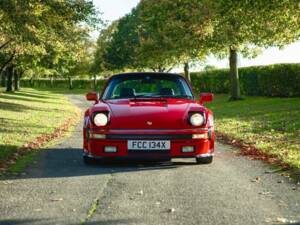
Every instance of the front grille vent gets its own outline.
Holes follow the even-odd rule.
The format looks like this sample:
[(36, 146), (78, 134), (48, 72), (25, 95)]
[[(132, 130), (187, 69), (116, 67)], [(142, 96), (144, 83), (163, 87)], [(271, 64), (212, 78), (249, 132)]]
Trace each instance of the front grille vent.
[(156, 134), (110, 134), (105, 136), (108, 139), (113, 139), (137, 140), (145, 140), (150, 139), (159, 140), (163, 140), (182, 139), (192, 139), (192, 135), (190, 134), (162, 134), (164, 135)]

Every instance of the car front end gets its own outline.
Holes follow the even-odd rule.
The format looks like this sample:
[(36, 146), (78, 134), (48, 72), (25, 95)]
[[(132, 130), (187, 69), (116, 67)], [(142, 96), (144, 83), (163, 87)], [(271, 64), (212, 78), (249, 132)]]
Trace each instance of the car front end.
[[(89, 161), (93, 159), (124, 159), (147, 160), (169, 160), (173, 158), (196, 158), (198, 163), (208, 163), (212, 162), (214, 151), (214, 134), (213, 113), (191, 97), (163, 96), (122, 96), (116, 95), (119, 97), (111, 98), (103, 98), (99, 101), (91, 96), (89, 100), (95, 100), (96, 104), (85, 112), (84, 127), (84, 157), (85, 161)], [(203, 101), (207, 101), (207, 95), (201, 98)], [(169, 74), (166, 79), (172, 79)]]

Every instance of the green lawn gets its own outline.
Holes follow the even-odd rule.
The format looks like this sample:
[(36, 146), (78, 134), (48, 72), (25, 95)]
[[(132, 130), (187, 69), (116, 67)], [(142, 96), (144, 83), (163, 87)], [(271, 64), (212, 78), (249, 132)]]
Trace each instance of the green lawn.
[(300, 98), (279, 98), (257, 97), (248, 97), (244, 100), (229, 103), (227, 95), (217, 95), (213, 103), (206, 105), (214, 111), (215, 121), (215, 125), (217, 132), (224, 134), (234, 139), (243, 141), (243, 143), (249, 144), (254, 146), (260, 150), (266, 153), (275, 155), (285, 163), (287, 163), (293, 167), (300, 169)]
[(22, 146), (27, 143), (30, 142), (43, 135), (52, 133), (69, 119), (75, 116), (79, 109), (70, 103), (63, 95), (46, 91), (23, 88), (22, 90), (14, 93), (0, 93), (0, 163), (6, 160)]

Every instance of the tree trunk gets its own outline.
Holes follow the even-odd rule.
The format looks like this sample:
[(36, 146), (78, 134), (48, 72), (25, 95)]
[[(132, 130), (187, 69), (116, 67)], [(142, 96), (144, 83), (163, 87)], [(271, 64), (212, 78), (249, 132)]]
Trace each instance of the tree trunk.
[(14, 78), (14, 90), (16, 91), (20, 89), (20, 81), (19, 72), (16, 70), (15, 69), (13, 74)]
[(0, 69), (0, 73), (4, 72), (3, 71), (9, 63), (13, 60), (15, 53), (15, 51), (9, 58), (8, 60), (4, 62)]
[(50, 85), (52, 89), (54, 86), (54, 80), (52, 75), (50, 78)]
[(187, 62), (185, 63), (184, 64), (184, 72), (185, 78), (189, 81), (191, 81), (190, 73), (189, 68), (189, 63)]
[(93, 87), (96, 92), (97, 86), (97, 82), (96, 75), (94, 75), (93, 78)]
[(30, 85), (32, 89), (34, 86), (34, 77), (32, 76), (30, 80)]
[(72, 77), (69, 76), (68, 78), (69, 80), (69, 88), (70, 90), (73, 89)]
[(14, 67), (11, 65), (7, 67), (6, 72), (7, 81), (6, 84), (6, 92), (10, 92), (13, 91), (13, 75)]
[(240, 91), (239, 76), (238, 72), (237, 59), (238, 55), (237, 54), (237, 50), (235, 49), (230, 48), (230, 54), (229, 59), (230, 69), (231, 87), (231, 95), (230, 99), (233, 100), (237, 100), (241, 98)]
[(1, 73), (1, 86), (4, 87), (6, 86), (6, 72), (4, 69)]
[(12, 40), (9, 40), (7, 41), (3, 44), (1, 44), (0, 49), (1, 51), (1, 49), (6, 47)]

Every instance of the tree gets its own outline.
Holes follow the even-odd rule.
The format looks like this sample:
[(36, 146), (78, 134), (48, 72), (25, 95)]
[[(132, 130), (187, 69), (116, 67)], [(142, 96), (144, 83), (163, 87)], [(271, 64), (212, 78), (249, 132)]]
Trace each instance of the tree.
[(167, 64), (176, 64), (183, 63), (185, 75), (190, 81), (189, 68), (189, 62), (198, 59), (202, 60), (208, 52), (204, 42), (211, 33), (211, 25), (209, 21), (209, 5), (204, 3), (206, 1), (192, 0), (164, 0), (158, 2), (154, 0), (142, 0), (137, 8), (141, 22), (141, 27), (143, 38), (142, 49), (145, 48), (144, 52), (149, 52), (147, 45), (153, 46), (152, 53), (149, 58), (158, 62), (167, 62)]
[(111, 70), (122, 70), (127, 69), (138, 68), (143, 67), (144, 63), (140, 59), (137, 51), (140, 44), (139, 40), (138, 27), (138, 19), (135, 8), (130, 14), (126, 15), (106, 30), (100, 38), (100, 42), (105, 49), (103, 56), (103, 58), (107, 68)]
[[(105, 45), (105, 54), (103, 55), (103, 59), (111, 69), (150, 69), (158, 72), (168, 71), (173, 68), (176, 64), (186, 62), (187, 60), (182, 52), (183, 50), (186, 54), (187, 47), (192, 45), (188, 40), (187, 35), (179, 35), (180, 31), (176, 33), (176, 28), (180, 28), (182, 24), (176, 24), (166, 30), (165, 29), (167, 26), (169, 17), (161, 8), (165, 9), (161, 3), (162, 2), (146, 1), (142, 1), (137, 8), (133, 9), (131, 13), (117, 21), (113, 32), (110, 32), (111, 38), (106, 38)], [(186, 46), (183, 47), (175, 42), (176, 39), (187, 42)], [(103, 36), (99, 39), (103, 41)], [(161, 14), (166, 16), (162, 18)], [(191, 48), (188, 49), (192, 52)]]
[(252, 45), (258, 46), (283, 45), (296, 40), (299, 36), (299, 1), (291, 0), (287, 0), (283, 1), (279, 0), (266, 1), (262, 0), (258, 1), (245, 1), (221, 0), (219, 1), (214, 1), (211, 5), (211, 21), (213, 24), (213, 34), (208, 42), (212, 53), (223, 56), (227, 54), (229, 55), (229, 59), (231, 83), (231, 99), (234, 100), (239, 99), (241, 96), (239, 84), (239, 78), (237, 62), (238, 52), (242, 53), (245, 57), (252, 51), (248, 47)]
[(81, 36), (86, 36), (92, 26), (99, 21), (96, 11), (91, 1), (81, 0), (83, 1), (62, 1), (58, 0), (48, 1), (34, 1), (28, 0), (24, 1), (18, 0), (4, 0), (0, 2), (0, 17), (2, 22), (0, 29), (0, 56), (6, 60), (1, 60), (1, 68), (5, 68), (9, 64), (22, 69), (41, 70), (41, 66), (45, 68), (42, 70), (59, 70), (58, 65), (60, 61), (73, 54), (72, 60), (76, 56), (75, 52), (82, 39)]
[[(198, 53), (205, 55), (209, 52), (222, 57), (228, 55), (230, 68), (231, 86), (231, 99), (239, 99), (240, 95), (239, 80), (237, 62), (238, 52), (249, 57), (257, 55), (257, 47), (264, 47), (272, 45), (277, 45), (282, 46), (299, 38), (299, 1), (293, 0), (287, 0), (283, 1), (279, 0), (266, 1), (262, 0), (239, 1), (231, 0), (163, 0), (158, 2), (154, 0), (142, 0), (138, 6), (139, 12), (146, 35), (146, 39), (151, 41), (156, 40), (162, 42), (161, 52), (166, 52), (169, 57), (175, 56), (179, 62), (182, 59), (191, 59), (196, 58)], [(188, 76), (188, 65), (185, 63), (185, 71)], [(163, 42), (166, 38), (169, 42)]]
[[(114, 56), (108, 56), (108, 54), (115, 54), (116, 52), (111, 49), (112, 47), (111, 40), (112, 42), (114, 32), (116, 31), (116, 28), (118, 24), (118, 21), (114, 21), (112, 24), (105, 28), (101, 31), (97, 40), (95, 52), (94, 50), (94, 59), (90, 69), (90, 72), (96, 76), (96, 75), (104, 72), (105, 71), (112, 70), (124, 66), (123, 61), (121, 66), (119, 63), (118, 65), (119, 61), (115, 62), (112, 60), (108, 59), (108, 57), (116, 57)], [(108, 53), (108, 48), (110, 48), (110, 53)]]

